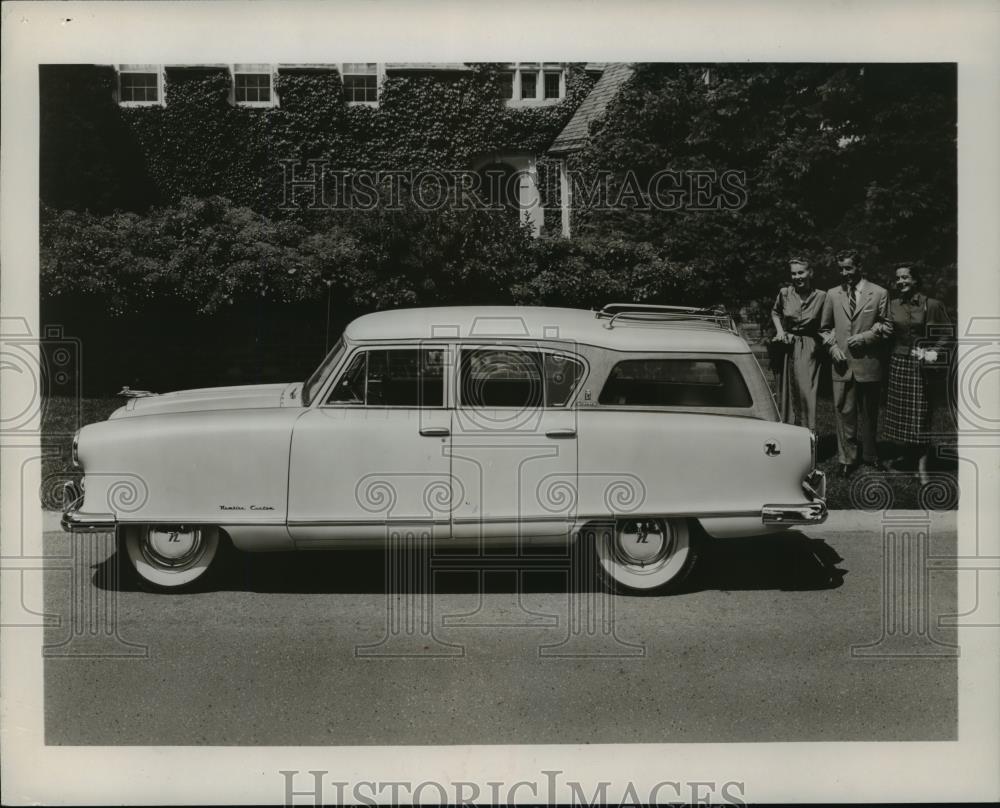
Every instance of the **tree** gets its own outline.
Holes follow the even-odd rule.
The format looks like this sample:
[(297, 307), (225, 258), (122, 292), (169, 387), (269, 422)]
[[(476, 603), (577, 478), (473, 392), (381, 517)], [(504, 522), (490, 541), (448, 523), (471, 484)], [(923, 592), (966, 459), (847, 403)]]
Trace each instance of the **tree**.
[[(588, 148), (574, 159), (575, 171), (612, 173), (611, 201), (627, 202), (583, 211), (583, 232), (604, 239), (621, 239), (648, 244), (668, 265), (688, 267), (692, 279), (683, 302), (706, 303), (722, 301), (733, 307), (770, 299), (786, 277), (788, 256), (802, 251), (817, 260), (819, 284), (834, 284), (832, 254), (849, 245), (863, 250), (872, 279), (885, 284), (893, 261), (920, 259), (932, 270), (932, 287), (946, 298), (953, 293), (956, 258), (956, 73), (953, 65), (832, 65), (822, 64), (703, 65), (641, 64), (594, 128)], [(739, 173), (746, 178), (743, 204), (722, 204), (719, 209), (696, 210), (690, 192), (680, 209), (659, 209), (652, 204), (649, 180), (664, 169), (686, 172)]]

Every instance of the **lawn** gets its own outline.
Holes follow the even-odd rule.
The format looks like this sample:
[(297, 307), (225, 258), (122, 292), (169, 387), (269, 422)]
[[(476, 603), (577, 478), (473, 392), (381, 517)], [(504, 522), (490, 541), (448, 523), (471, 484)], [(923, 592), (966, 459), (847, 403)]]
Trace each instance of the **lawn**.
[[(835, 471), (837, 464), (835, 429), (835, 415), (831, 398), (821, 395), (818, 406), (817, 431), (820, 436), (818, 451), (819, 468), (827, 474), (828, 485), (827, 502), (832, 509), (859, 508), (868, 510), (901, 509), (953, 509), (958, 505), (957, 463), (954, 459), (932, 456), (931, 483), (922, 488), (916, 475), (902, 472), (881, 473), (861, 468), (846, 480), (839, 478)], [(104, 419), (125, 400), (118, 398), (97, 398), (77, 400), (66, 397), (47, 398), (43, 411), (43, 443), (47, 448), (43, 461), (43, 480), (53, 482), (79, 476), (72, 468), (70, 454), (72, 435), (79, 426)], [(939, 407), (934, 416), (933, 429), (939, 435), (954, 435), (954, 426), (947, 408)], [(879, 444), (883, 458), (891, 458), (895, 453), (891, 445)], [(47, 506), (56, 507), (49, 493)], [(52, 486), (43, 483), (43, 491), (52, 491)]]

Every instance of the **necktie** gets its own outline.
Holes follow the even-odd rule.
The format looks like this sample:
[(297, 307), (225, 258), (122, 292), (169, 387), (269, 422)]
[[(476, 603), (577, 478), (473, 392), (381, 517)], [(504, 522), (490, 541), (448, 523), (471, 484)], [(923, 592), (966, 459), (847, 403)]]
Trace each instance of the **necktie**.
[(849, 298), (849, 317), (853, 320), (856, 313), (856, 286), (849, 286), (848, 290)]

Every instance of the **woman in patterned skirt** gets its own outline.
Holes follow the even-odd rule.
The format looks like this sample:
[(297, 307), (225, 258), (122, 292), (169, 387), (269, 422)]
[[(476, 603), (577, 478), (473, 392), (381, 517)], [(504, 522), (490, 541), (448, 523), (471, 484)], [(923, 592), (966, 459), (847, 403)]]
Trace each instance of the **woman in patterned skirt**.
[(898, 468), (901, 462), (916, 463), (921, 482), (928, 483), (927, 464), (930, 445), (929, 432), (931, 405), (926, 376), (927, 369), (942, 362), (947, 326), (950, 322), (944, 307), (938, 300), (927, 297), (918, 291), (920, 277), (912, 264), (901, 264), (896, 267), (894, 284), (899, 295), (890, 302), (890, 315), (893, 326), (893, 345), (889, 377), (888, 399), (883, 428), (883, 437), (902, 446), (903, 454), (893, 464)]
[(791, 285), (781, 288), (772, 310), (772, 318), (776, 331), (774, 341), (782, 344), (785, 350), (779, 390), (779, 407), (783, 421), (815, 429), (817, 395), (818, 391), (821, 355), (817, 349), (819, 325), (827, 293), (812, 288), (812, 272), (806, 259), (796, 257), (789, 260)]

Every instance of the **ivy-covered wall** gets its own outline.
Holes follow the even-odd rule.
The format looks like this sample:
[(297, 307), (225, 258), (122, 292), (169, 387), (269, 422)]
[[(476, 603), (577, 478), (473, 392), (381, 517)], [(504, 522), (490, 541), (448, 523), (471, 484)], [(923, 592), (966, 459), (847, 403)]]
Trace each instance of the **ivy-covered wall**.
[(339, 74), (333, 71), (280, 70), (274, 85), (281, 105), (274, 108), (244, 108), (229, 103), (230, 77), (224, 68), (167, 68), (164, 107), (122, 108), (114, 101), (115, 71), (108, 66), (50, 65), (41, 68), (42, 165), (41, 200), (53, 208), (108, 212), (116, 209), (141, 211), (155, 204), (172, 204), (186, 196), (221, 196), (269, 215), (279, 215), (284, 180), (280, 160), (326, 159), (331, 170), (371, 170), (470, 169), (479, 158), (498, 152), (526, 152), (542, 155), (588, 93), (594, 81), (578, 63), (567, 68), (565, 99), (557, 104), (534, 107), (508, 107), (502, 98), (497, 65), (481, 64), (461, 72), (390, 74), (383, 83), (378, 107), (346, 104)]

